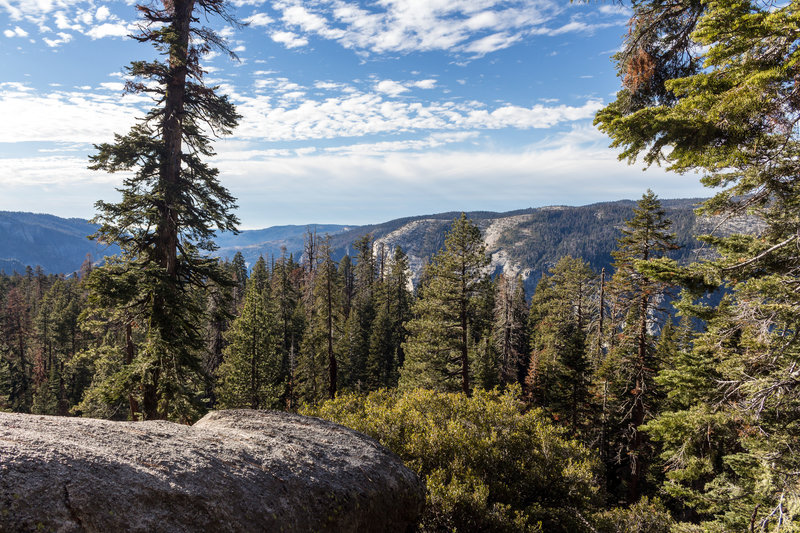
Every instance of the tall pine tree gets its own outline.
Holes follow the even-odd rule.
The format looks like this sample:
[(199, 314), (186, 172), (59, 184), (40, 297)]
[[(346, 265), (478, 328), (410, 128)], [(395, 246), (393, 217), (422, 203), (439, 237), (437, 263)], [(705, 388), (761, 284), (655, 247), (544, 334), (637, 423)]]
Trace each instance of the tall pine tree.
[(224, 352), (224, 359), (218, 370), (219, 382), (217, 393), (221, 408), (243, 408), (262, 409), (279, 407), (286, 383), (276, 328), (276, 317), (267, 286), (260, 290), (257, 283), (251, 283), (247, 288), (241, 312), (225, 335), (229, 343)]
[(134, 170), (132, 175), (124, 179), (119, 203), (97, 202), (99, 227), (95, 237), (102, 242), (119, 245), (122, 253), (91, 273), (90, 282), (92, 305), (108, 309), (126, 309), (128, 323), (143, 330), (142, 339), (125, 365), (132, 394), (139, 396), (143, 419), (172, 418), (187, 419), (197, 415), (194, 388), (201, 370), (199, 355), (204, 343), (199, 327), (204, 309), (192, 292), (205, 289), (209, 280), (224, 280), (215, 261), (202, 253), (215, 248), (211, 240), (216, 230), (234, 231), (237, 221), (232, 213), (234, 199), (217, 180), (218, 171), (202, 161), (213, 154), (209, 136), (230, 133), (239, 118), (229, 100), (203, 84), (202, 56), (214, 48), (228, 51), (223, 39), (211, 29), (199, 25), (200, 17), (219, 17), (235, 24), (224, 0), (165, 0), (162, 7), (138, 5), (143, 20), (137, 41), (151, 43), (164, 59), (151, 61), (134, 61), (127, 69), (133, 80), (126, 84), (128, 92), (150, 94), (156, 105), (125, 135), (115, 135), (115, 143), (96, 145), (97, 154), (91, 157), (91, 168), (111, 172)]
[(648, 191), (637, 204), (633, 216), (621, 230), (623, 235), (618, 240), (617, 250), (613, 251), (615, 272), (611, 283), (617, 298), (618, 327), (615, 332), (617, 339), (606, 363), (606, 371), (611, 373), (611, 383), (616, 390), (618, 431), (622, 432), (617, 457), (626, 469), (627, 496), (629, 503), (637, 502), (641, 494), (645, 471), (654, 453), (640, 427), (655, 414), (655, 377), (659, 364), (655, 357), (655, 346), (651, 330), (658, 303), (662, 300), (669, 285), (644, 273), (637, 266), (665, 256), (668, 251), (676, 249), (675, 236), (669, 232), (671, 222), (657, 197), (652, 191)]
[(426, 281), (412, 310), (413, 317), (407, 324), (409, 335), (404, 345), (405, 359), (400, 376), (400, 387), (405, 388), (422, 387), (445, 391), (461, 391), (468, 394), (472, 391), (472, 369), (470, 348), (476, 341), (476, 323), (487, 293), (492, 290), (487, 270), (490, 261), (479, 228), (462, 213), (461, 217), (454, 220), (445, 240), (444, 248), (433, 257), (425, 272)]

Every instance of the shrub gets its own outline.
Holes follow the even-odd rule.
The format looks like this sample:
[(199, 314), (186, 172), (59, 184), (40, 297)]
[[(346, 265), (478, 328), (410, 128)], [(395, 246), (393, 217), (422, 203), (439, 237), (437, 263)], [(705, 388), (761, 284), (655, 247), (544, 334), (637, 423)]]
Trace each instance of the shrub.
[(579, 531), (588, 529), (584, 517), (591, 514), (597, 498), (595, 464), (590, 452), (576, 441), (569, 439), (538, 410), (527, 410), (517, 388), (505, 393), (477, 390), (471, 398), (461, 393), (443, 393), (422, 389), (408, 391), (382, 390), (365, 395), (343, 395), (314, 408), (306, 409), (305, 413), (331, 420), (372, 436), (399, 456), (424, 479), (427, 489), (427, 505), (421, 524), (422, 531)]

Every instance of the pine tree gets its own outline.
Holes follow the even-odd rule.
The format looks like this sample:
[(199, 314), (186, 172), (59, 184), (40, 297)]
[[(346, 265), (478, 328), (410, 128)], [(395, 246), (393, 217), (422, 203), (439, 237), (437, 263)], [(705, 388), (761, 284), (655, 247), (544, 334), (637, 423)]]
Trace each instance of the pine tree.
[(523, 281), (520, 276), (513, 276), (503, 273), (497, 278), (494, 313), (493, 336), (494, 346), (499, 359), (499, 376), (500, 382), (506, 385), (522, 382), (521, 372), (524, 367), (529, 344), (528, 329), (528, 308)]
[(585, 435), (589, 428), (592, 416), (589, 394), (590, 375), (591, 371), (588, 338), (592, 301), (596, 287), (595, 283), (596, 275), (583, 260), (565, 256), (539, 282), (531, 302), (530, 321), (530, 358), (527, 383), (533, 402), (543, 407), (562, 423), (566, 423), (574, 433)]
[(38, 411), (43, 413), (65, 415), (70, 405), (74, 405), (79, 400), (84, 388), (88, 385), (85, 366), (75, 361), (76, 353), (83, 348), (84, 340), (78, 326), (78, 321), (83, 299), (79, 291), (77, 279), (71, 278), (68, 280), (56, 279), (44, 295), (39, 306), (39, 311), (34, 321), (37, 348), (41, 357), (41, 376), (46, 388), (48, 411)]
[(304, 335), (297, 371), (301, 395), (307, 400), (312, 402), (335, 397), (338, 388), (341, 338), (343, 330), (343, 317), (341, 305), (341, 286), (336, 263), (331, 256), (330, 238), (326, 236), (315, 250), (316, 255), (321, 261), (314, 271), (312, 287), (310, 293), (310, 319)]
[(270, 282), (270, 274), (267, 268), (266, 262), (262, 255), (260, 256), (253, 266), (250, 276), (248, 280), (248, 285), (253, 284), (255, 285), (257, 290), (263, 294), (267, 294), (264, 292), (269, 290)]
[(472, 391), (470, 351), (471, 343), (476, 340), (476, 323), (480, 320), (479, 313), (491, 286), (486, 270), (490, 260), (486, 253), (480, 230), (463, 213), (460, 218), (455, 219), (446, 237), (444, 248), (437, 253), (425, 270), (426, 281), (412, 310), (413, 318), (407, 324), (409, 335), (403, 346), (405, 360), (401, 371), (399, 384), (401, 388), (423, 387), (445, 391), (461, 391), (468, 394)]
[(655, 359), (655, 348), (650, 330), (657, 305), (670, 285), (643, 273), (637, 266), (664, 256), (668, 251), (676, 249), (675, 238), (669, 231), (671, 223), (655, 194), (649, 190), (637, 204), (633, 216), (621, 230), (623, 235), (618, 240), (617, 250), (613, 251), (615, 272), (612, 281), (613, 289), (619, 302), (617, 306), (618, 319), (624, 319), (617, 331), (618, 339), (605, 367), (611, 372), (611, 386), (616, 389), (618, 423), (623, 433), (617, 454), (618, 460), (627, 464), (627, 496), (630, 504), (639, 500), (646, 469), (653, 452), (640, 428), (655, 413), (656, 387), (653, 380), (660, 362)]
[(142, 340), (122, 369), (127, 374), (132, 394), (140, 397), (142, 418), (151, 419), (173, 417), (185, 420), (196, 416), (195, 392), (201, 373), (199, 354), (204, 343), (199, 325), (204, 313), (202, 301), (192, 292), (205, 289), (209, 281), (224, 282), (216, 261), (201, 252), (215, 249), (211, 240), (216, 230), (235, 231), (236, 218), (231, 214), (235, 199), (217, 182), (218, 171), (201, 160), (212, 155), (209, 134), (229, 134), (239, 118), (229, 100), (202, 84), (201, 56), (215, 48), (228, 52), (224, 40), (210, 29), (198, 26), (199, 18), (217, 16), (235, 24), (224, 0), (177, 0), (164, 3), (163, 8), (139, 4), (138, 9), (144, 20), (136, 40), (151, 43), (165, 59), (133, 62), (127, 70), (135, 80), (126, 85), (128, 91), (152, 95), (156, 106), (126, 135), (115, 135), (115, 143), (96, 145), (97, 154), (91, 157), (91, 168), (111, 172), (134, 170), (133, 175), (124, 179), (120, 203), (97, 202), (99, 227), (95, 239), (120, 246), (121, 255), (93, 271), (90, 277), (91, 303), (98, 308), (126, 310), (128, 324), (143, 328)]
[(7, 397), (6, 402), (9, 408), (18, 412), (25, 412), (29, 411), (32, 399), (32, 378), (33, 362), (30, 356), (29, 344), (30, 334), (32, 327), (29, 308), (25, 303), (24, 292), (18, 286), (12, 288), (7, 292), (4, 306), (2, 310), (2, 337), (6, 348), (4, 355), (8, 376)]
[(246, 262), (241, 252), (237, 251), (229, 264), (226, 260), (226, 266), (228, 267), (233, 284), (232, 291), (233, 300), (235, 309), (239, 309), (244, 301), (246, 288), (248, 281), (248, 271)]
[(363, 236), (353, 244), (358, 254), (353, 274), (353, 285), (350, 314), (347, 316), (341, 351), (343, 358), (342, 370), (340, 380), (344, 389), (363, 390), (367, 389), (367, 362), (370, 346), (370, 336), (375, 316), (375, 291), (374, 291), (376, 268), (371, 235), (367, 234)]
[(276, 319), (276, 327), (279, 345), (278, 349), (281, 356), (283, 372), (287, 380), (286, 392), (284, 402), (287, 408), (293, 408), (296, 398), (295, 384), (296, 362), (297, 354), (300, 350), (305, 328), (305, 313), (301, 301), (302, 289), (300, 285), (302, 280), (302, 268), (294, 262), (290, 255), (287, 259), (285, 247), (280, 257), (274, 266), (271, 281), (271, 291)]
[[(204, 395), (210, 407), (215, 407), (217, 399), (215, 390), (217, 370), (223, 359), (223, 352), (228, 343), (224, 335), (236, 313), (233, 294), (234, 284), (232, 279), (222, 283), (209, 283), (206, 299), (206, 347), (202, 359), (202, 365), (204, 381)], [(228, 269), (223, 262), (220, 268), (227, 273)]]
[(234, 320), (226, 335), (229, 343), (224, 352), (224, 359), (218, 370), (219, 382), (217, 391), (221, 408), (240, 408), (265, 409), (278, 407), (284, 394), (285, 378), (281, 355), (278, 349), (279, 340), (276, 332), (275, 315), (267, 291), (262, 292), (255, 283), (251, 283), (246, 290), (244, 302), (240, 315)]
[[(641, 155), (647, 164), (664, 163), (677, 172), (699, 172), (705, 185), (720, 188), (701, 210), (704, 214), (731, 216), (746, 213), (760, 218), (765, 227), (758, 234), (705, 237), (721, 257), (685, 270), (664, 262), (658, 274), (679, 279), (700, 298), (703, 286), (712, 288), (725, 283), (734, 288), (734, 298), (715, 310), (700, 310), (698, 317), (708, 321), (705, 353), (694, 350), (699, 365), (718, 374), (719, 389), (707, 400), (699, 393), (691, 409), (702, 409), (704, 404), (718, 405), (717, 418), (726, 416), (735, 428), (736, 446), (728, 447), (715, 439), (719, 458), (705, 473), (713, 479), (684, 501), (705, 514), (701, 528), (776, 532), (796, 528), (800, 462), (790, 444), (800, 438), (795, 423), (799, 408), (794, 375), (800, 356), (797, 274), (800, 264), (797, 247), (800, 206), (797, 165), (800, 142), (796, 125), (800, 106), (796, 86), (800, 67), (797, 61), (797, 2), (709, 1), (682, 0), (668, 3), (652, 0), (635, 5), (629, 36), (616, 60), (624, 85), (616, 100), (598, 114), (597, 121), (631, 162)], [(703, 448), (687, 446), (684, 456), (705, 461), (710, 457)], [(702, 424), (710, 432), (721, 424)]]
[(403, 366), (404, 356), (403, 347), (407, 334), (405, 327), (410, 315), (412, 295), (408, 288), (409, 284), (409, 267), (406, 255), (398, 245), (390, 261), (384, 259), (380, 260), (379, 282), (375, 292), (375, 300), (376, 314), (370, 334), (369, 351), (367, 362), (367, 375), (368, 387), (372, 390), (382, 387), (391, 387), (396, 385), (399, 377), (399, 368)]

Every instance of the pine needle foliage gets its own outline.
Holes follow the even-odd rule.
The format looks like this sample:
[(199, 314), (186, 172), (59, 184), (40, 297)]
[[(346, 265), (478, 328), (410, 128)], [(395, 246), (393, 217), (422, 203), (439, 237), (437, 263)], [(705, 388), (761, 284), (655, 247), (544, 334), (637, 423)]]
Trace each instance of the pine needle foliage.
[[(633, 161), (640, 157), (648, 164), (663, 164), (680, 173), (699, 172), (705, 185), (716, 188), (716, 195), (702, 206), (701, 213), (729, 218), (745, 214), (760, 218), (764, 229), (753, 235), (710, 235), (702, 238), (720, 254), (717, 258), (682, 269), (668, 260), (646, 266), (651, 276), (680, 281), (687, 289), (685, 309), (706, 322), (707, 329), (683, 361), (712, 380), (689, 395), (682, 392), (682, 405), (675, 405), (650, 426), (669, 456), (667, 489), (697, 513), (693, 518), (706, 531), (797, 531), (800, 523), (800, 462), (796, 444), (800, 441), (800, 400), (797, 369), (800, 364), (800, 305), (798, 244), (800, 237), (800, 145), (798, 80), (800, 76), (800, 2), (652, 0), (635, 3), (630, 34), (617, 58), (620, 75), (626, 76), (635, 57), (644, 54), (673, 57), (673, 68), (656, 60), (649, 69), (638, 69), (647, 83), (624, 83), (615, 101), (598, 113), (596, 121), (622, 150), (621, 157)], [(708, 308), (702, 301), (705, 289), (726, 285), (733, 291), (720, 306)]]
[(227, 97), (204, 85), (200, 59), (211, 50), (229, 51), (224, 40), (212, 30), (199, 24), (201, 17), (218, 17), (237, 25), (224, 0), (165, 0), (162, 7), (143, 5), (136, 6), (142, 18), (135, 40), (152, 45), (163, 59), (133, 62), (126, 70), (133, 79), (125, 84), (128, 92), (149, 95), (155, 105), (126, 135), (115, 135), (115, 142), (96, 145), (97, 153), (90, 157), (92, 170), (126, 173), (117, 203), (98, 201), (95, 221), (101, 225), (94, 239), (121, 247), (120, 255), (92, 272), (89, 282), (90, 299), (99, 314), (116, 314), (141, 333), (141, 340), (120, 371), (126, 373), (130, 395), (138, 397), (139, 410), (131, 415), (148, 419), (169, 418), (189, 419), (195, 416), (199, 407), (192, 387), (201, 375), (199, 352), (204, 343), (200, 328), (204, 310), (196, 291), (203, 291), (209, 282), (226, 282), (215, 260), (205, 253), (215, 249), (212, 239), (215, 231), (236, 231), (235, 200), (218, 181), (218, 171), (203, 160), (213, 155), (211, 136), (230, 134), (240, 117)]
[(490, 260), (486, 253), (479, 228), (462, 213), (461, 217), (454, 220), (451, 228), (446, 237), (444, 248), (434, 256), (424, 273), (425, 282), (412, 309), (413, 317), (407, 325), (409, 335), (404, 345), (405, 359), (399, 382), (401, 388), (425, 387), (445, 391), (460, 390), (468, 394), (472, 389), (472, 373), (470, 351), (480, 314), (482, 301), (491, 290), (491, 286), (487, 270)]

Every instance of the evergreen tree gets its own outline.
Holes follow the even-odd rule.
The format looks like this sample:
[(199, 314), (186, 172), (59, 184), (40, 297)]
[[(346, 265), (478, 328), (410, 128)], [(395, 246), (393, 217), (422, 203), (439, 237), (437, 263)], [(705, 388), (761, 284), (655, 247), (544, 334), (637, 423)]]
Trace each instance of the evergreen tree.
[(7, 375), (6, 404), (11, 410), (19, 412), (28, 412), (32, 401), (32, 379), (33, 363), (29, 351), (29, 342), (32, 325), (29, 309), (25, 302), (24, 294), (20, 287), (13, 287), (7, 292), (2, 313), (2, 339), (4, 339), (5, 351), (3, 358), (5, 362)]
[(271, 281), (271, 291), (274, 311), (276, 316), (276, 327), (283, 372), (287, 380), (286, 392), (284, 401), (287, 408), (293, 408), (296, 397), (294, 387), (295, 383), (296, 355), (300, 350), (305, 328), (305, 312), (301, 302), (302, 289), (300, 285), (302, 278), (302, 268), (294, 262), (290, 255), (287, 259), (285, 247), (281, 256), (274, 266)]
[(592, 415), (589, 393), (590, 376), (591, 372), (588, 339), (589, 318), (595, 289), (596, 275), (583, 260), (565, 256), (539, 282), (531, 302), (530, 323), (530, 342), (531, 352), (527, 382), (532, 400), (547, 410), (558, 420), (566, 424), (576, 433), (585, 434), (590, 426)]
[(369, 353), (367, 363), (368, 385), (370, 389), (395, 386), (399, 377), (398, 370), (402, 365), (404, 360), (403, 344), (407, 334), (405, 326), (410, 317), (412, 296), (409, 290), (409, 266), (406, 254), (397, 246), (389, 266), (386, 266), (387, 261), (382, 259), (380, 271), (384, 273), (379, 278), (380, 282), (375, 292), (376, 315), (370, 335)]
[(367, 234), (358, 239), (353, 245), (358, 253), (354, 270), (351, 306), (349, 316), (347, 316), (341, 351), (343, 358), (340, 380), (344, 389), (363, 390), (367, 388), (367, 362), (370, 346), (370, 336), (375, 316), (375, 293), (374, 289), (376, 268), (371, 235)]
[(615, 271), (612, 283), (618, 302), (617, 309), (618, 319), (624, 319), (617, 331), (618, 338), (605, 366), (610, 374), (611, 387), (616, 388), (618, 427), (622, 434), (618, 447), (617, 460), (626, 465), (628, 502), (633, 503), (639, 499), (646, 470), (653, 452), (640, 428), (656, 411), (656, 388), (653, 379), (660, 365), (655, 356), (655, 346), (650, 331), (657, 308), (669, 285), (642, 273), (637, 265), (662, 257), (669, 251), (677, 248), (674, 235), (669, 232), (671, 223), (653, 191), (648, 191), (638, 203), (633, 216), (622, 229), (617, 248), (613, 253)]
[[(202, 364), (205, 392), (204, 396), (212, 409), (216, 404), (216, 391), (217, 369), (222, 362), (224, 349), (227, 345), (225, 335), (236, 312), (233, 293), (234, 283), (232, 279), (222, 283), (210, 282), (207, 288), (206, 305), (206, 347), (202, 360)], [(223, 263), (221, 269), (226, 272), (230, 271)]]
[(275, 316), (269, 297), (268, 291), (262, 292), (255, 283), (251, 283), (246, 290), (244, 304), (240, 314), (233, 322), (226, 335), (229, 343), (225, 350), (223, 361), (218, 370), (219, 382), (217, 392), (221, 408), (240, 408), (265, 409), (278, 407), (284, 394), (285, 378), (283, 365), (278, 347), (279, 341), (276, 331)]
[(529, 340), (527, 328), (528, 316), (527, 300), (522, 278), (518, 276), (512, 277), (504, 272), (497, 278), (494, 313), (493, 336), (494, 347), (499, 359), (499, 380), (506, 385), (522, 382), (521, 372), (524, 367), (527, 353)]
[(463, 213), (460, 218), (455, 219), (446, 237), (444, 248), (437, 253), (425, 270), (426, 282), (419, 292), (419, 297), (412, 309), (413, 318), (407, 324), (409, 335), (403, 347), (405, 359), (400, 376), (400, 388), (424, 387), (444, 391), (460, 391), (469, 394), (472, 388), (471, 375), (470, 346), (476, 339), (476, 324), (480, 319), (481, 306), (491, 288), (487, 271), (490, 260), (486, 253), (480, 230)]
[(49, 406), (47, 411), (39, 410), (42, 414), (67, 414), (69, 406), (74, 405), (79, 399), (89, 382), (85, 364), (76, 364), (75, 357), (78, 351), (83, 348), (84, 341), (78, 325), (83, 299), (75, 277), (68, 280), (56, 279), (44, 295), (39, 306), (39, 311), (34, 321), (36, 332), (37, 349), (41, 359), (41, 373), (40, 388), (49, 399), (45, 403)]
[(349, 254), (346, 254), (339, 263), (339, 275), (342, 281), (342, 290), (343, 312), (346, 320), (349, 318), (352, 304), (355, 293), (355, 274), (353, 270), (353, 265), (352, 260)]
[(216, 261), (201, 252), (215, 249), (211, 240), (215, 230), (235, 231), (236, 218), (231, 214), (235, 199), (217, 182), (218, 171), (201, 160), (213, 154), (208, 133), (229, 134), (239, 118), (228, 98), (203, 85), (200, 58), (215, 47), (228, 52), (223, 39), (210, 29), (198, 26), (199, 17), (219, 16), (234, 24), (224, 0), (177, 0), (163, 3), (163, 8), (147, 5), (137, 6), (144, 20), (136, 40), (151, 43), (165, 59), (133, 62), (127, 71), (135, 79), (127, 84), (127, 91), (152, 95), (156, 105), (126, 136), (116, 135), (114, 144), (99, 144), (90, 168), (110, 172), (134, 170), (133, 175), (124, 179), (120, 203), (97, 202), (98, 240), (121, 247), (121, 255), (93, 271), (90, 277), (91, 303), (98, 308), (125, 309), (129, 322), (144, 329), (132, 359), (124, 364), (131, 392), (141, 398), (141, 415), (147, 419), (173, 417), (186, 420), (197, 415), (195, 388), (201, 373), (199, 354), (204, 343), (200, 329), (204, 308), (192, 291), (205, 289), (209, 281), (224, 282)]
[[(707, 375), (718, 375), (714, 391), (702, 387), (690, 400), (690, 411), (707, 413), (690, 418), (710, 439), (714, 449), (686, 444), (683, 462), (676, 464), (668, 482), (690, 488), (695, 480), (699, 485), (684, 501), (703, 514), (701, 528), (743, 531), (789, 531), (797, 528), (800, 496), (800, 461), (793, 447), (800, 437), (796, 421), (800, 410), (795, 375), (800, 357), (800, 341), (796, 334), (800, 325), (800, 296), (796, 289), (800, 260), (797, 251), (800, 199), (797, 167), (800, 142), (796, 125), (800, 102), (797, 96), (797, 26), (798, 3), (695, 1), (662, 2), (653, 0), (635, 4), (630, 33), (617, 60), (624, 84), (615, 101), (599, 113), (596, 119), (630, 161), (641, 155), (648, 164), (664, 162), (677, 172), (701, 172), (703, 184), (720, 189), (701, 209), (704, 214), (732, 216), (745, 213), (759, 217), (765, 226), (756, 234), (707, 237), (703, 239), (716, 248), (720, 258), (684, 270), (666, 261), (658, 265), (657, 275), (683, 282), (697, 302), (704, 289), (727, 283), (735, 292), (716, 309), (694, 309), (709, 327), (696, 344), (693, 363)], [(674, 436), (661, 432), (666, 447), (672, 449), (691, 428), (675, 428)], [(686, 484), (679, 479), (692, 463), (705, 465), (703, 475), (687, 474)], [(735, 434), (735, 446), (725, 446), (725, 436)]]
[(336, 263), (331, 256), (330, 238), (326, 236), (316, 250), (317, 256), (321, 261), (314, 272), (310, 306), (310, 319), (304, 335), (302, 349), (297, 369), (299, 385), (302, 397), (311, 402), (335, 397), (338, 385), (340, 356), (339, 349), (344, 323), (341, 305), (341, 286)]
[(237, 251), (230, 263), (226, 262), (233, 284), (232, 293), (234, 305), (237, 310), (240, 308), (245, 298), (245, 293), (248, 280), (248, 272), (246, 262), (241, 252)]

